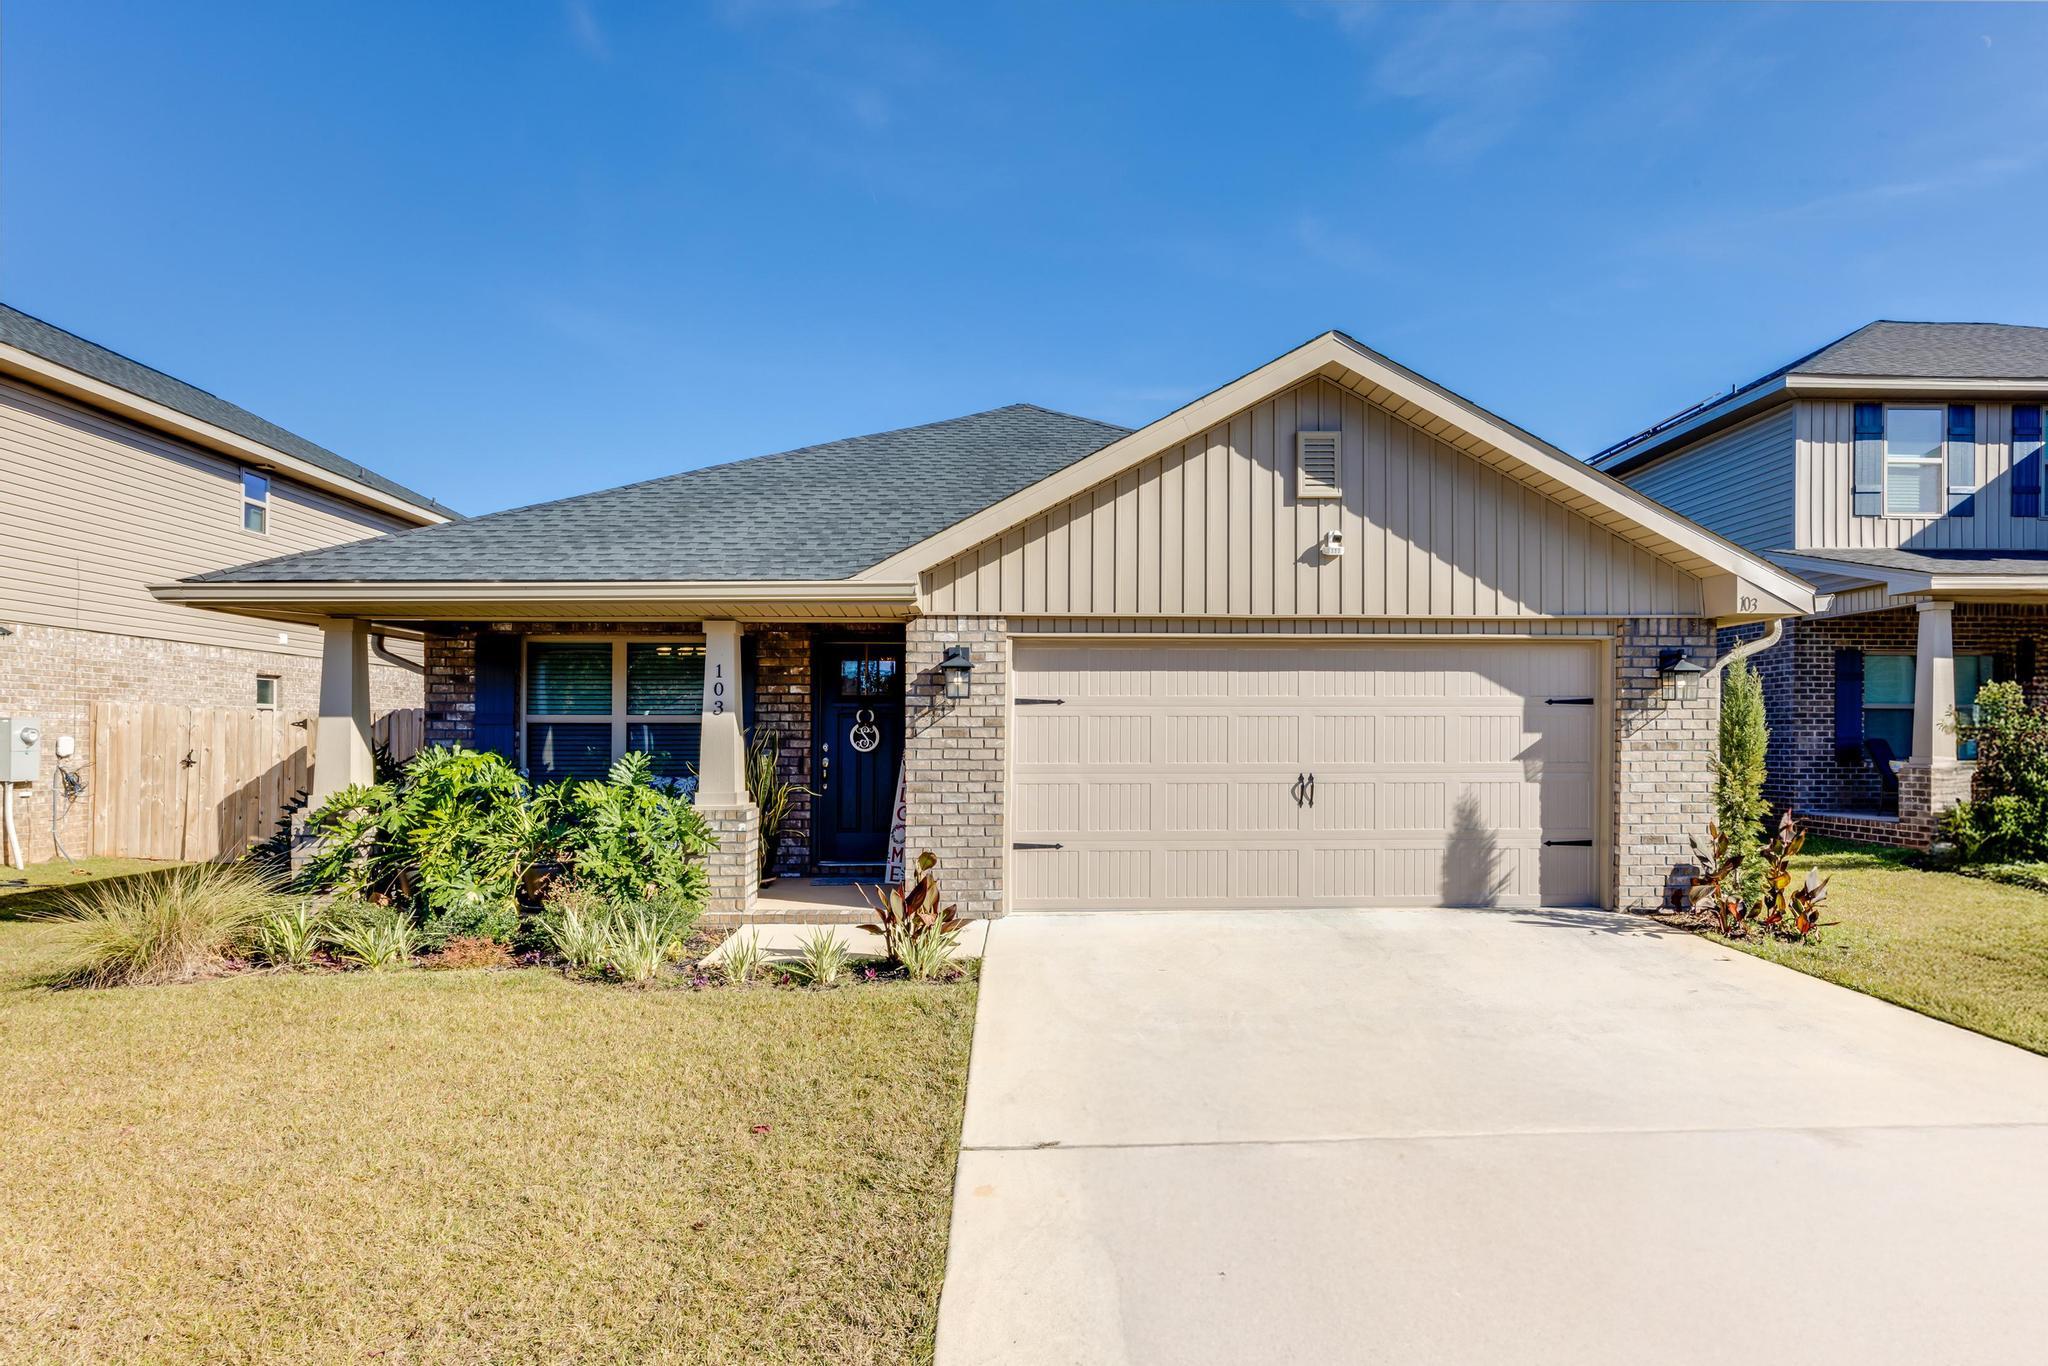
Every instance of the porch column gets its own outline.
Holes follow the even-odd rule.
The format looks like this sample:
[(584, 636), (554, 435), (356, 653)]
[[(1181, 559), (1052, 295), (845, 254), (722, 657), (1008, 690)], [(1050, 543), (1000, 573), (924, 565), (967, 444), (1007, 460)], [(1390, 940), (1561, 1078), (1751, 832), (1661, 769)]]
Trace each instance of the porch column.
[(1955, 764), (1957, 757), (1957, 736), (1952, 713), (1955, 696), (1952, 602), (1929, 601), (1918, 604), (1913, 747), (1913, 761), (1938, 766)]
[(1942, 814), (1969, 796), (1973, 765), (1958, 763), (1958, 738), (1954, 715), (1955, 689), (1952, 602), (1929, 601), (1918, 604), (1915, 683), (1913, 755), (1899, 770), (1899, 833), (1904, 843), (1924, 850), (1935, 840)]
[(353, 619), (326, 619), (321, 622), (323, 642), (319, 710), (314, 736), (313, 772), (308, 809), (317, 810), (328, 798), (347, 787), (373, 781), (368, 641), (368, 623)]
[(747, 788), (741, 709), (742, 691), (739, 622), (705, 621), (706, 653), (696, 805), (716, 836), (719, 848), (705, 860), (711, 888), (706, 908), (710, 914), (730, 919), (746, 917), (754, 907), (759, 881), (759, 813)]

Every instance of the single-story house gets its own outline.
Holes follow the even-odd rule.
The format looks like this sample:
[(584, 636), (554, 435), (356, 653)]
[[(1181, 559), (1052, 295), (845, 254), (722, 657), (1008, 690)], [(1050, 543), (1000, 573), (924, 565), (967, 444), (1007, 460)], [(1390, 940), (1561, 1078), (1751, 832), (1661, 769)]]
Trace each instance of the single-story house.
[(596, 773), (631, 748), (698, 782), (696, 800), (723, 840), (711, 863), (717, 912), (754, 909), (759, 835), (742, 771), (746, 727), (773, 729), (786, 773), (810, 787), (780, 857), (790, 873), (871, 873), (884, 859), (900, 782), (906, 846), (938, 854), (948, 893), (972, 916), (1027, 909), (1537, 904), (1654, 908), (1666, 898), (1709, 814), (1717, 699), (1716, 630), (1812, 611), (1806, 582), (1340, 333), (1328, 332), (1136, 431), (1026, 404), (687, 472), (653, 481), (201, 575), (155, 590), (189, 606), (321, 624), (326, 642), (317, 787), (329, 792), (368, 773), (362, 677), (370, 632), (409, 634), (425, 641), (430, 739), (501, 750), (538, 777)]

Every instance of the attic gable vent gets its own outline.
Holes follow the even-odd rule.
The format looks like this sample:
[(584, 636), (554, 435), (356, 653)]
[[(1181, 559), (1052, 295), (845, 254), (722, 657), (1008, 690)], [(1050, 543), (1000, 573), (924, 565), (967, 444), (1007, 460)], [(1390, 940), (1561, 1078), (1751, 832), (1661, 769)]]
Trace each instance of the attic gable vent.
[(1297, 495), (1304, 498), (1333, 498), (1341, 496), (1339, 477), (1339, 455), (1341, 432), (1297, 432)]

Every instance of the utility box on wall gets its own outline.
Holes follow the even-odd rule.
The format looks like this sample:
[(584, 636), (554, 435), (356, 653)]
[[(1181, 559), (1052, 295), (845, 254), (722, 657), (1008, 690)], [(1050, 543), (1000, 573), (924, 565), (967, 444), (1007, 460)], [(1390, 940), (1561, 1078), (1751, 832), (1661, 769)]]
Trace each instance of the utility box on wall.
[(40, 721), (31, 717), (0, 717), (0, 783), (26, 783), (38, 780), (42, 750)]

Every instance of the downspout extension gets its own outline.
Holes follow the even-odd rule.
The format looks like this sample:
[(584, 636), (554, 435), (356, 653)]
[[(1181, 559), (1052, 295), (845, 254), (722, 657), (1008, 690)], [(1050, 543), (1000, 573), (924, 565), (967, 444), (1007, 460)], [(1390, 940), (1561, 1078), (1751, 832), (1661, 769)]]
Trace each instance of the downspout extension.
[(386, 635), (372, 632), (370, 636), (371, 651), (379, 660), (419, 676), (424, 676), (426, 671), (424, 665), (397, 654), (388, 648)]

